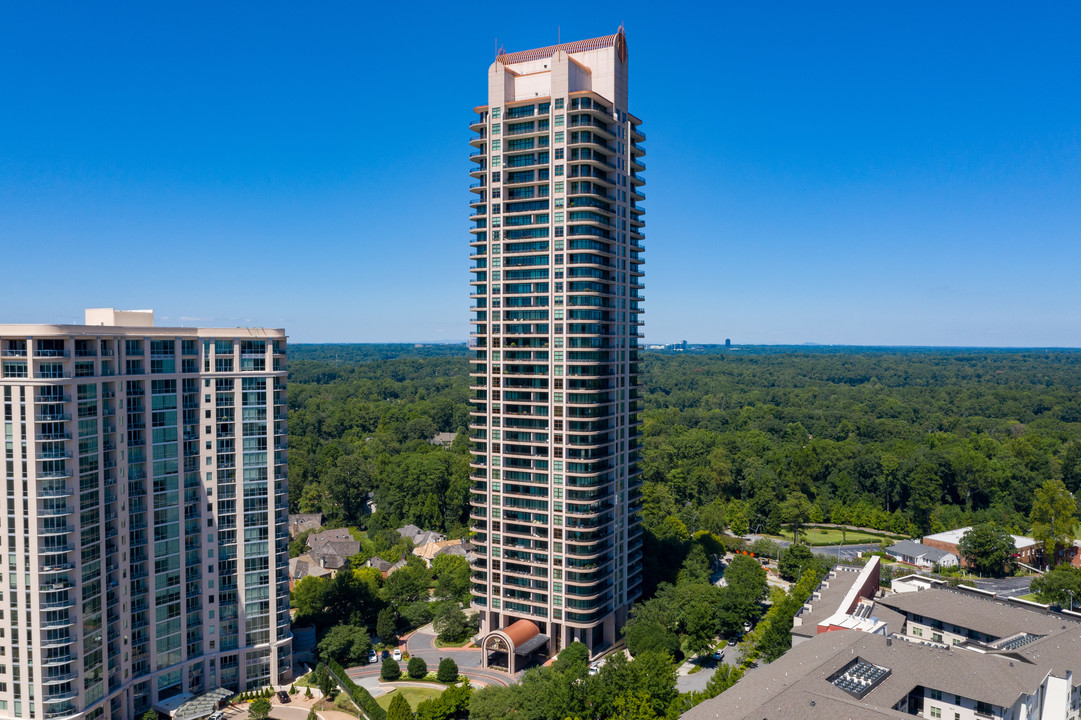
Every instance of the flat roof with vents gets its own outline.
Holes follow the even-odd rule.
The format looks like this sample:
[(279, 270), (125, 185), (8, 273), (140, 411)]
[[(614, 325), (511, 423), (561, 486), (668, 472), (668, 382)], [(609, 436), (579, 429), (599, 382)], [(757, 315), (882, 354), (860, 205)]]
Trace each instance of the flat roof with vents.
[(1021, 633), (993, 643), (992, 647), (999, 650), (1016, 650), (1039, 639), (1042, 636), (1029, 633)]
[(868, 693), (887, 678), (891, 673), (890, 669), (874, 664), (857, 656), (855, 660), (827, 679), (830, 683), (856, 698), (861, 699)]

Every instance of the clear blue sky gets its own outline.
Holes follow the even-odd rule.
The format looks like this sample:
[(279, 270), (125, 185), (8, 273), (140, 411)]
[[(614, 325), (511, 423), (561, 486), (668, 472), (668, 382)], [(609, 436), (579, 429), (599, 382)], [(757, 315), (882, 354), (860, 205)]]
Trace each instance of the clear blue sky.
[(75, 322), (84, 306), (153, 307), (161, 324), (285, 326), (294, 342), (463, 340), (468, 332), (469, 125), (472, 106), (483, 103), (496, 40), (510, 52), (575, 39), (610, 34), (625, 22), (630, 53), (632, 108), (647, 134), (646, 342), (820, 343), (1024, 346), (1081, 346), (1081, 5), (1075, 2), (1015, 3), (861, 2), (824, 3), (633, 3), (615, 15), (611, 3), (579, 3), (561, 16), (543, 3), (509, 3), (484, 11), (468, 3), (3, 3), (0, 20), (0, 322)]

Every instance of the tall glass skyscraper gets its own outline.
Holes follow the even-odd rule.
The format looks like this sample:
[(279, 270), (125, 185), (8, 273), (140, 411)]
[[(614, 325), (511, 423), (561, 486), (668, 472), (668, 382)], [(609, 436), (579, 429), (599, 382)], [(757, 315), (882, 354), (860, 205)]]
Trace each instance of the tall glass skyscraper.
[(480, 610), (486, 662), (515, 669), (528, 652), (554, 653), (577, 638), (595, 652), (613, 643), (640, 588), (640, 390), (639, 345), (643, 297), (643, 134), (628, 107), (628, 53), (623, 28), (615, 35), (498, 56), (488, 71), (488, 103), (474, 109), (471, 260), (475, 357), (472, 368), (472, 527), (477, 551), (472, 557), (473, 605)]
[(0, 591), (0, 718), (134, 718), (153, 706), (160, 708), (220, 687), (239, 690), (286, 682), (292, 678), (287, 562), (286, 339), (283, 330), (155, 328), (151, 311), (87, 310), (86, 325), (0, 325), (0, 391), (4, 417), (6, 513), (0, 514), (0, 543), (6, 563)]

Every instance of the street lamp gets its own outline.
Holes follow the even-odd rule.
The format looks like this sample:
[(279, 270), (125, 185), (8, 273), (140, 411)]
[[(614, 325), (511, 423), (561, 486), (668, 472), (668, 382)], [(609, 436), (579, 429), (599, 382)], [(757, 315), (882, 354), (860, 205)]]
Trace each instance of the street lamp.
[(1071, 596), (1070, 610), (1073, 611), (1074, 605), (1074, 594), (1072, 590), (1067, 589), (1066, 592)]

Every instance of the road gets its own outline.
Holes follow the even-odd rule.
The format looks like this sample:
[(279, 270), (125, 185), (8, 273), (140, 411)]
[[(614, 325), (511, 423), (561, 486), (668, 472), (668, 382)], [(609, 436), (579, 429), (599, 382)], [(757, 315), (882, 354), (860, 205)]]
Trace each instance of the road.
[[(820, 546), (809, 546), (813, 553), (820, 555), (837, 558), (841, 560), (857, 558), (860, 553), (864, 553), (879, 549), (879, 544), (875, 543), (860, 544)], [(786, 548), (791, 545), (791, 541), (769, 538), (782, 548)], [(752, 542), (762, 537), (757, 535), (751, 535)], [(771, 562), (776, 560), (776, 558), (770, 558)]]
[[(676, 686), (679, 692), (703, 691), (716, 670), (718, 663), (710, 658), (705, 658), (695, 662), (701, 664), (703, 670), (693, 674), (678, 674)], [(721, 663), (729, 665), (738, 665), (740, 657), (739, 646), (724, 646), (724, 655)]]
[[(480, 648), (439, 648), (434, 645), (436, 637), (429, 624), (412, 633), (406, 640), (405, 648), (411, 657), (422, 657), (427, 663), (430, 671), (435, 671), (443, 658), (450, 657), (458, 665), (460, 673), (481, 684), (490, 685), (510, 685), (515, 678), (498, 670), (481, 668), (482, 657)], [(381, 663), (373, 665), (361, 666), (348, 669), (347, 674), (355, 681), (365, 678), (376, 678), (380, 675)], [(406, 663), (401, 662), (404, 676)]]

